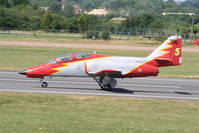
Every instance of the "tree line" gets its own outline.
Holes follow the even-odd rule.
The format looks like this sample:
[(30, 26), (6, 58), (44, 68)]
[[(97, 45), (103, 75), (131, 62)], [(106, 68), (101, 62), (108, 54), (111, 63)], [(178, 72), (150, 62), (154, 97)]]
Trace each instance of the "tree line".
[[(162, 28), (160, 29), (169, 28), (176, 30), (180, 29), (181, 34), (189, 34), (191, 29), (192, 17), (183, 15), (179, 16), (174, 15), (162, 16), (160, 12), (167, 11), (173, 11), (180, 10), (184, 12), (198, 11), (198, 9), (194, 7), (190, 7), (185, 10), (183, 9), (187, 6), (181, 5), (177, 5), (173, 2), (165, 2), (162, 0), (142, 0), (144, 1), (136, 0), (100, 0), (102, 1), (94, 0), (67, 0), (68, 4), (63, 11), (57, 8), (56, 9), (57, 3), (62, 2), (59, 0), (50, 0), (53, 1), (49, 4), (50, 10), (42, 10), (38, 4), (31, 1), (33, 0), (0, 0), (0, 29), (20, 29), (35, 30), (56, 31), (76, 32), (78, 33), (82, 32), (85, 36), (90, 37), (94, 35), (99, 36), (100, 33), (102, 37), (109, 34), (109, 32), (113, 26), (119, 28), (123, 27), (128, 29), (132, 27), (155, 28)], [(109, 7), (113, 11), (109, 15), (105, 16), (98, 16), (85, 14), (81, 14), (75, 15), (72, 6), (75, 3), (80, 3), (83, 7), (88, 9), (100, 7)], [(197, 14), (194, 18), (194, 33), (197, 33), (199, 29), (197, 25), (199, 22), (199, 17)], [(110, 20), (114, 17), (124, 17), (127, 19), (125, 21), (117, 22)], [(116, 9), (120, 10), (124, 10), (128, 11), (129, 16), (124, 16), (119, 13), (114, 12)], [(96, 6), (85, 6), (88, 5), (93, 2)], [(195, 0), (189, 0), (185, 2), (192, 2)], [(97, 26), (101, 26), (101, 28), (96, 28)], [(94, 3), (98, 2), (98, 4)], [(37, 0), (34, 1), (37, 2)]]

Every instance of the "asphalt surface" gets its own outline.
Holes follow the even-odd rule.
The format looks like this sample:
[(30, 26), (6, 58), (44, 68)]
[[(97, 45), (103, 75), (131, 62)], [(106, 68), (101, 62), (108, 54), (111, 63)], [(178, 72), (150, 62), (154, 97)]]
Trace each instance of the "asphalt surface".
[(190, 100), (199, 100), (199, 79), (184, 79), (162, 78), (144, 78), (122, 79), (118, 79), (118, 85), (110, 91), (103, 91), (92, 78), (72, 77), (67, 77), (63, 78), (59, 77), (50, 79), (51, 78), (45, 78), (45, 81), (48, 82), (48, 88), (43, 88), (40, 86), (39, 79), (27, 79), (24, 75), (20, 75), (16, 72), (6, 72), (0, 71), (0, 92), (9, 92), (32, 93), (41, 93), (56, 94), (79, 95), (105, 96), (116, 97), (130, 97), (153, 98), (167, 99)]

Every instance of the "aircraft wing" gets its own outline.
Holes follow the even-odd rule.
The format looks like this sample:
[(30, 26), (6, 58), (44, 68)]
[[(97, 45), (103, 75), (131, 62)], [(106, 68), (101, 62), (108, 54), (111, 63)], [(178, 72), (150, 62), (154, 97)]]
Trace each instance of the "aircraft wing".
[(97, 76), (105, 75), (114, 76), (114, 77), (118, 76), (122, 76), (122, 72), (117, 70), (109, 69), (104, 69), (104, 70), (92, 72), (87, 72), (88, 75), (99, 75)]
[(85, 70), (88, 75), (95, 76), (95, 75), (97, 76), (101, 76), (101, 75), (105, 76), (106, 75), (114, 77), (123, 77), (125, 73), (131, 70), (132, 69), (132, 65), (130, 65), (125, 63), (121, 63), (105, 62), (101, 63), (100, 61), (100, 63), (96, 62), (88, 62), (90, 63), (85, 63)]

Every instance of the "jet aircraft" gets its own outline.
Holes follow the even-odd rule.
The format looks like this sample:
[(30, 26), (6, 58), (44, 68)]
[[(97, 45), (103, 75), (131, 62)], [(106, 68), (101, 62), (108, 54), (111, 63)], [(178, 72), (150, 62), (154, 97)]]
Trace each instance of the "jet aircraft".
[(58, 76), (65, 77), (92, 77), (99, 85), (103, 90), (110, 90), (116, 86), (117, 82), (116, 78), (131, 78), (140, 77), (153, 76), (157, 76), (159, 72), (159, 67), (163, 67), (181, 65), (182, 61), (181, 56), (182, 55), (181, 48), (181, 36), (171, 36), (156, 49), (148, 56), (143, 58), (139, 57), (131, 57), (111, 56), (103, 55), (92, 53), (70, 53), (59, 56), (51, 60), (46, 64), (39, 65), (19, 72), (19, 74), (27, 75), (28, 78), (40, 78), (41, 85), (44, 89), (48, 86), (47, 82), (43, 82), (44, 77), (48, 76), (53, 77), (60, 77)]

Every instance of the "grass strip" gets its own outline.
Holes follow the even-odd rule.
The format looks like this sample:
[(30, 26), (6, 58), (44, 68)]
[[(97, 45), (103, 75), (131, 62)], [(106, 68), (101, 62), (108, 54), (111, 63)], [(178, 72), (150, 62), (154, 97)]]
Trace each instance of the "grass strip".
[(10, 41), (29, 42), (40, 42), (49, 43), (50, 46), (50, 43), (60, 43), (75, 44), (79, 44), (102, 45), (106, 44), (107, 45), (117, 45), (115, 46), (122, 45), (131, 46), (138, 45), (142, 45), (149, 46), (154, 45), (158, 45), (162, 42), (159, 42), (153, 39), (145, 39), (140, 36), (141, 37), (138, 37), (132, 36), (126, 39), (122, 39), (118, 38), (119, 39), (113, 39), (113, 38), (109, 41), (104, 40), (100, 40), (84, 39), (82, 36), (78, 35), (68, 34), (70, 35), (58, 34), (51, 35), (45, 34), (15, 34), (11, 33), (13, 34), (0, 34), (0, 40), (3, 41)]
[(96, 97), (90, 96), (76, 96), (41, 94), (30, 94), (8, 93), (0, 93), (0, 133), (7, 133), (11, 132), (20, 133), (53, 133), (57, 132), (62, 133), (125, 133), (195, 133), (199, 132), (199, 117), (196, 116), (199, 114), (199, 101), (183, 101), (167, 100), (147, 99), (125, 98)]

